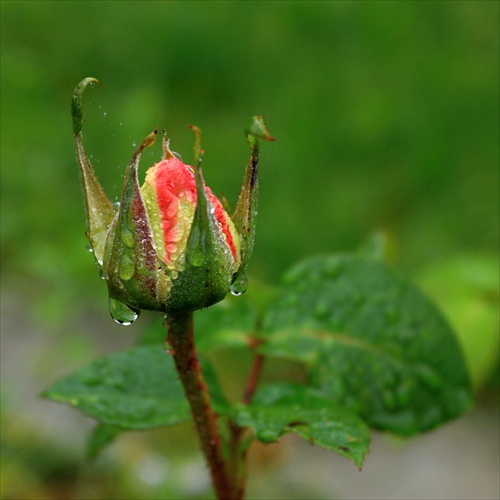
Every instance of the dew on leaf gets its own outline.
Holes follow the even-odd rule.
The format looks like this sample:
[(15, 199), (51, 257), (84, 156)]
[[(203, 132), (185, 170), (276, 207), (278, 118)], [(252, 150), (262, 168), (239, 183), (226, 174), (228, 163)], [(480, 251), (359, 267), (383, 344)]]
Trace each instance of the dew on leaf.
[(267, 429), (266, 429), (259, 431), (257, 434), (257, 439), (262, 442), (267, 443), (271, 443), (277, 441), (279, 437), (279, 434), (275, 431)]
[(417, 368), (417, 375), (422, 382), (426, 385), (432, 389), (438, 389), (442, 386), (443, 382), (442, 378), (439, 375), (436, 371), (429, 367), (422, 365)]
[(128, 326), (135, 322), (138, 317), (140, 312), (133, 309), (121, 302), (111, 298), (109, 298), (108, 305), (110, 314), (115, 322), (123, 326)]

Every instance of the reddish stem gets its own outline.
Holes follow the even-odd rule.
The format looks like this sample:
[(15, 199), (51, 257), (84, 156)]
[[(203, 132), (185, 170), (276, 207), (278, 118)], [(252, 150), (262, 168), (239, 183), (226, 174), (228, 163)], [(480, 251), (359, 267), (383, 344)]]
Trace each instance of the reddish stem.
[[(240, 499), (244, 497), (245, 485), (247, 477), (245, 465), (248, 449), (248, 445), (242, 448), (241, 444), (247, 429), (238, 425), (234, 421), (230, 421), (230, 442), (231, 470), (232, 482), (236, 487), (235, 498)], [(251, 342), (250, 347), (255, 353), (245, 389), (242, 402), (246, 405), (250, 404), (256, 391), (261, 374), (264, 360), (264, 355), (255, 352), (256, 348), (260, 345), (260, 341), (255, 340)]]
[[(243, 397), (243, 404), (249, 404), (252, 400), (258, 384), (260, 377), (264, 360), (263, 354), (255, 353), (250, 373), (247, 382), (245, 390)], [(251, 347), (254, 351), (260, 344), (259, 340), (252, 343)]]
[(172, 349), (175, 364), (186, 395), (189, 402), (200, 442), (209, 467), (215, 491), (219, 500), (231, 500), (237, 497), (237, 493), (233, 491), (233, 485), (229, 477), (222, 451), (221, 440), (217, 425), (217, 416), (212, 408), (207, 385), (203, 377), (201, 368), (196, 352), (194, 340), (194, 326), (192, 313), (168, 315), (165, 322), (168, 332), (167, 340)]

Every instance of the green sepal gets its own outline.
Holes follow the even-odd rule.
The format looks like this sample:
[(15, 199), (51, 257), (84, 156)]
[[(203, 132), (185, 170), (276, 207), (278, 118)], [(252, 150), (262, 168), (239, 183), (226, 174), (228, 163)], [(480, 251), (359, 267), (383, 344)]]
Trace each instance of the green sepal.
[(232, 281), (236, 281), (244, 274), (253, 249), (256, 225), (256, 220), (258, 209), (258, 196), (259, 188), (258, 169), (260, 154), (260, 139), (274, 141), (274, 139), (267, 130), (262, 116), (255, 116), (250, 119), (245, 130), (248, 141), (250, 145), (251, 153), (247, 165), (242, 188), (240, 193), (235, 211), (231, 218), (241, 238), (241, 264)]
[(234, 259), (226, 243), (220, 226), (214, 214), (214, 208), (207, 195), (201, 169), (202, 154), (200, 150), (198, 165), (194, 169), (197, 194), (197, 203), (190, 233), (187, 244), (184, 269), (175, 280), (169, 295), (165, 312), (170, 313), (197, 310), (211, 305), (223, 300), (229, 290), (233, 274)]
[(82, 95), (88, 85), (94, 83), (98, 83), (100, 87), (100, 82), (94, 78), (86, 78), (77, 85), (74, 91), (71, 106), (71, 110), (73, 122), (73, 130), (75, 135), (77, 158), (80, 169), (80, 179), (83, 192), (86, 216), (86, 235), (97, 262), (101, 266), (103, 262), (105, 244), (108, 230), (112, 222), (115, 215), (115, 209), (105, 194), (95, 174), (84, 147), (82, 134), (83, 112), (83, 106)]
[(157, 133), (155, 129), (141, 144), (135, 152), (126, 170), (119, 212), (112, 224), (106, 246), (103, 270), (103, 276), (107, 282), (110, 297), (136, 309), (144, 309), (162, 311), (165, 303), (170, 280), (159, 264), (156, 251), (154, 247), (152, 232), (145, 204), (141, 192), (137, 174), (140, 155), (145, 148), (154, 144)]

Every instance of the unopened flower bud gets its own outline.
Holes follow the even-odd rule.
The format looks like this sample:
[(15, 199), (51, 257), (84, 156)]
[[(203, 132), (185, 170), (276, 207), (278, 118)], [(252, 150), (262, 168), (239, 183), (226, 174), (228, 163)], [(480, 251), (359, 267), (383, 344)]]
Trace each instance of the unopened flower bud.
[(172, 313), (193, 311), (213, 304), (223, 299), (232, 286), (235, 294), (242, 293), (246, 280), (244, 272), (253, 246), (257, 208), (259, 139), (273, 140), (266, 130), (261, 117), (253, 117), (246, 131), (251, 147), (251, 154), (235, 213), (231, 219), (219, 200), (204, 183), (201, 168), (201, 133), (196, 127), (195, 167), (185, 164), (171, 152), (165, 133), (163, 139), (163, 158), (147, 171), (144, 184), (140, 187), (138, 179), (139, 158), (144, 149), (155, 143), (157, 130), (144, 139), (133, 155), (126, 171), (119, 208), (115, 209), (106, 196), (95, 175), (83, 145), (82, 132), (82, 94), (86, 87), (97, 80), (88, 77), (75, 88), (72, 104), (73, 125), (87, 216), (87, 238), (103, 277), (107, 283), (110, 299), (110, 311), (117, 322), (128, 325), (135, 320), (142, 309)]

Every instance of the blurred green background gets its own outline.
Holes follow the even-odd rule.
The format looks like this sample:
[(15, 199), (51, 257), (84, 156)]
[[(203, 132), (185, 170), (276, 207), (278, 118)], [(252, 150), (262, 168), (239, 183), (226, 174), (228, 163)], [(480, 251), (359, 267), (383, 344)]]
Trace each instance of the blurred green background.
[[(99, 355), (131, 344), (140, 324), (125, 331), (111, 322), (106, 311), (106, 292), (85, 245), (83, 208), (69, 114), (71, 91), (82, 78), (93, 75), (103, 84), (86, 92), (84, 137), (97, 173), (112, 201), (119, 197), (125, 167), (137, 143), (158, 125), (170, 134), (172, 148), (190, 162), (193, 138), (186, 124), (196, 124), (203, 130), (205, 179), (216, 193), (223, 192), (234, 207), (249, 152), (242, 130), (249, 116), (263, 113), (276, 142), (262, 145), (260, 210), (256, 246), (249, 273), (260, 281), (274, 282), (292, 263), (310, 254), (357, 250), (375, 230), (388, 234), (393, 262), (433, 296), (456, 328), (463, 343), (481, 404), (466, 423), (439, 432), (448, 458), (456, 458), (469, 437), (477, 454), (461, 465), (470, 475), (442, 483), (443, 470), (432, 483), (424, 466), (431, 452), (420, 443), (410, 449), (424, 450), (405, 467), (400, 454), (410, 454), (407, 445), (390, 446), (378, 437), (364, 473), (356, 475), (333, 455), (299, 447), (293, 440), (254, 452), (254, 498), (363, 498), (364, 490), (388, 498), (493, 498), (498, 495), (498, 428), (478, 436), (477, 425), (497, 418), (498, 309), (499, 199), (499, 3), (491, 1), (419, 2), (147, 2), (1, 1), (2, 419), (2, 498), (161, 498), (159, 491), (191, 497), (204, 494), (205, 481), (189, 490), (194, 477), (205, 477), (190, 427), (122, 438), (96, 466), (83, 461), (83, 441), (92, 424), (70, 410), (37, 399), (37, 393), (54, 380)], [(143, 155), (142, 172), (161, 157), (159, 144)], [(307, 468), (311, 477), (299, 478), (295, 468), (305, 456), (318, 466)], [(358, 486), (346, 485), (351, 476)]]

